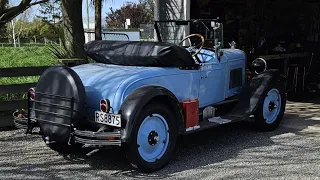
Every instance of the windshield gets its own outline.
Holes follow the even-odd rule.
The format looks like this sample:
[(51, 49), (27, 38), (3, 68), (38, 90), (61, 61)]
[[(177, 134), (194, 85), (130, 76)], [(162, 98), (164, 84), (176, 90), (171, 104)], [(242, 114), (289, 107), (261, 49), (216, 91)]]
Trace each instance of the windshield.
[[(206, 43), (205, 47), (212, 48), (219, 43), (222, 48), (223, 46), (223, 28), (222, 23), (218, 23), (217, 20), (191, 20), (187, 21), (155, 21), (155, 28), (157, 33), (157, 37), (159, 41), (172, 43), (177, 44), (183, 40), (183, 38), (191, 34), (201, 34), (205, 39)], [(190, 41), (185, 41), (182, 45), (188, 46), (192, 44), (198, 44), (200, 40), (199, 38), (191, 38)]]

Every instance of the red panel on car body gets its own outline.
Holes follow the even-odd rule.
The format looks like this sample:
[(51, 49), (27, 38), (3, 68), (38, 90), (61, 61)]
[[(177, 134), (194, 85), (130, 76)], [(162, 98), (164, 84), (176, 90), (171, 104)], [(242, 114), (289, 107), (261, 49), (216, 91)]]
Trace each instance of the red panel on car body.
[(199, 121), (199, 103), (198, 99), (193, 99), (195, 100), (187, 100), (181, 103), (181, 105), (183, 109), (185, 121), (185, 124), (186, 128), (197, 126)]

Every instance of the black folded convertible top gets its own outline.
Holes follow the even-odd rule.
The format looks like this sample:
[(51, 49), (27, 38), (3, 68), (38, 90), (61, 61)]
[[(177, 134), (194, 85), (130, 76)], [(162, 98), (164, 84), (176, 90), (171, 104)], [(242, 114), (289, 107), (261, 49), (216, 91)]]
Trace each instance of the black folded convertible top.
[(185, 48), (178, 46), (174, 44), (163, 42), (151, 42), (129, 41), (112, 41), (101, 40), (97, 41), (92, 41), (85, 44), (84, 47), (87, 55), (95, 61), (107, 64), (112, 64), (128, 66), (141, 66), (164, 67), (188, 67), (195, 66), (195, 62), (191, 55)]

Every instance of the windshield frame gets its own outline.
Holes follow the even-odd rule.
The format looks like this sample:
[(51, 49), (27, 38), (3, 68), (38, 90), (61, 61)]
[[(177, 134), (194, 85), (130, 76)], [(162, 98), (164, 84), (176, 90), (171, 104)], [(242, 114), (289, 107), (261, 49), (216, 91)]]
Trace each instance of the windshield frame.
[[(190, 25), (199, 25), (206, 29), (207, 31), (212, 32), (213, 32), (213, 39), (204, 39), (207, 40), (213, 40), (213, 48), (219, 44), (220, 47), (224, 47), (223, 36), (223, 24), (217, 19), (191, 19), (189, 20), (162, 20), (156, 21), (154, 22), (154, 26), (156, 33), (157, 39), (159, 42), (163, 42), (159, 26), (160, 23), (175, 23), (176, 26), (189, 26), (189, 30), (190, 29)], [(217, 24), (219, 24), (219, 28), (214, 28), (212, 27), (212, 23)], [(207, 23), (211, 24), (208, 26), (205, 24)]]

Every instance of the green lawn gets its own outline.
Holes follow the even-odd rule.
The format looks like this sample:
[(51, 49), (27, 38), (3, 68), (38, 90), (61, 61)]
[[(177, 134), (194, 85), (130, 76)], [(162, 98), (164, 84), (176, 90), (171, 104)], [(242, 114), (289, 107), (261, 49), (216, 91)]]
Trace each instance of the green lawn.
[(0, 47), (0, 68), (13, 67), (19, 67), (38, 66), (47, 66), (55, 64), (55, 61), (50, 52), (46, 47), (42, 47), (38, 46), (36, 47), (20, 47), (15, 48), (11, 47)]
[[(55, 60), (51, 53), (45, 46), (21, 47), (14, 48), (14, 47), (0, 47), (0, 68), (20, 67), (41, 66), (50, 66), (56, 64)], [(0, 78), (0, 85), (13, 84), (19, 84), (37, 82), (40, 76), (33, 76), (31, 77), (24, 77), (4, 78)], [(14, 93), (12, 94), (0, 95), (0, 101), (5, 100), (22, 99), (26, 98), (26, 93)], [(12, 114), (10, 110), (9, 112), (0, 112), (0, 116), (8, 116)]]
[[(10, 47), (0, 47), (0, 68), (19, 67), (41, 66), (48, 66), (56, 64), (55, 60), (48, 49), (45, 47), (37, 46), (35, 47), (20, 47), (22, 48), (16, 47), (18, 48)], [(39, 77), (18, 77), (16, 78), (0, 78), (0, 85), (7, 84), (13, 84), (26, 83), (35, 82), (37, 81)]]

